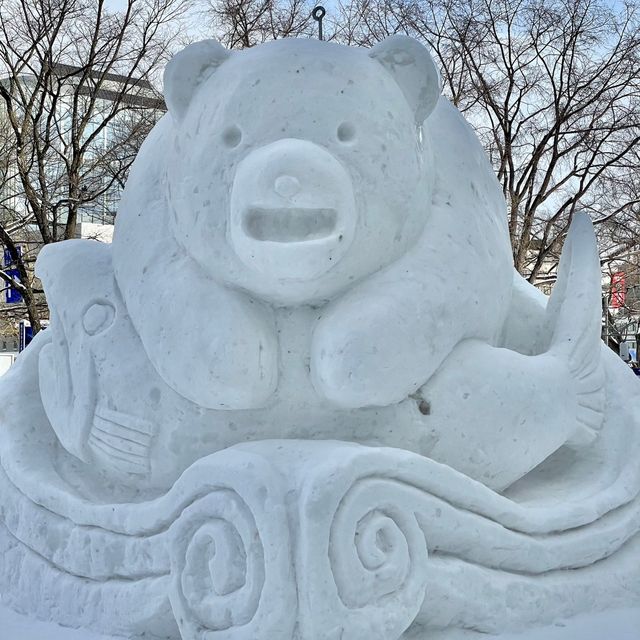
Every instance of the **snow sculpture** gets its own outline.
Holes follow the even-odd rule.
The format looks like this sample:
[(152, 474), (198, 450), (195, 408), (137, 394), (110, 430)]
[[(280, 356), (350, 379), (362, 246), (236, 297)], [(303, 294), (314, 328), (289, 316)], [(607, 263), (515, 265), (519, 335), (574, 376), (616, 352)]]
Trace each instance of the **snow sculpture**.
[(564, 246), (557, 284), (549, 301), (512, 271), (503, 197), (477, 139), (456, 110), (440, 95), (438, 75), (426, 49), (408, 37), (392, 36), (369, 51), (313, 41), (280, 41), (233, 54), (211, 40), (190, 46), (174, 58), (165, 71), (166, 114), (146, 140), (131, 172), (118, 217), (113, 247), (81, 240), (46, 247), (37, 262), (53, 318), (0, 384), (0, 593), (10, 604), (43, 618), (123, 635), (193, 640), (279, 640), (428, 638), (433, 630), (457, 627), (493, 632), (547, 622), (579, 611), (640, 602), (640, 421), (635, 377), (600, 342), (600, 277), (597, 247), (589, 218), (576, 214)]

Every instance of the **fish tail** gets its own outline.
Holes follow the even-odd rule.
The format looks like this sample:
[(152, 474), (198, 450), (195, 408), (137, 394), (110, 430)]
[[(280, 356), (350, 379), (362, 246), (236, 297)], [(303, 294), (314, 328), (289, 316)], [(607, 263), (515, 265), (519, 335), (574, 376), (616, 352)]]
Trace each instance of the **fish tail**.
[(549, 353), (565, 362), (574, 384), (578, 409), (576, 415), (576, 430), (570, 441), (574, 444), (588, 444), (596, 438), (603, 422), (605, 403), (605, 379), (601, 350), (601, 272), (597, 243), (592, 222), (587, 214), (582, 212), (575, 214), (569, 229), (561, 255), (556, 285), (547, 305), (545, 321)]

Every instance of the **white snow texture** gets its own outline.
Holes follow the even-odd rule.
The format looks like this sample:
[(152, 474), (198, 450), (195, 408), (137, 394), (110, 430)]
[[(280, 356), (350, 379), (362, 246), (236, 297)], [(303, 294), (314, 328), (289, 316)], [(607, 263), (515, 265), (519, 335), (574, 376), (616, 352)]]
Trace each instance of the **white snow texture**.
[(594, 232), (588, 216), (576, 213), (566, 238), (554, 291), (549, 301), (513, 271), (503, 195), (476, 136), (455, 108), (440, 94), (438, 73), (426, 48), (398, 34), (368, 50), (309, 40), (283, 40), (235, 53), (210, 40), (189, 46), (170, 62), (165, 73), (166, 114), (148, 136), (133, 166), (118, 214), (113, 246), (76, 240), (44, 247), (36, 266), (51, 308), (51, 327), (38, 335), (0, 384), (0, 592), (5, 603), (38, 619), (106, 634), (177, 640), (385, 640), (445, 637), (449, 634), (514, 632), (591, 611), (640, 605), (640, 415), (637, 379), (600, 341), (600, 268)]

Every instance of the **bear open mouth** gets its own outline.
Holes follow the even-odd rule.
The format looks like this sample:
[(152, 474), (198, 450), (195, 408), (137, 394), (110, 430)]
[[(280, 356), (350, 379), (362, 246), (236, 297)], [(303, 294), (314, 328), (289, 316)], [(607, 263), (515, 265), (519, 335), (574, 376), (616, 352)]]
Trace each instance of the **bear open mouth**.
[(336, 227), (337, 217), (337, 210), (330, 208), (274, 208), (252, 207), (247, 210), (243, 220), (243, 228), (246, 235), (258, 241), (267, 241), (283, 243), (311, 241), (324, 238), (330, 236)]

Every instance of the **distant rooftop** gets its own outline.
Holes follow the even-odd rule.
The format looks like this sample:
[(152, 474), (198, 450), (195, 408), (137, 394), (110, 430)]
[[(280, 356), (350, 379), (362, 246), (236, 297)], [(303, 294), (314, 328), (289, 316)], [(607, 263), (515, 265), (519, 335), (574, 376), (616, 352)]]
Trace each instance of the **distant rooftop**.
[[(103, 73), (89, 69), (89, 76), (96, 79), (104, 79), (115, 83), (126, 84), (128, 88), (124, 96), (118, 91), (112, 88), (100, 88), (97, 92), (98, 98), (110, 101), (120, 100), (130, 106), (149, 108), (165, 111), (167, 110), (162, 94), (146, 79), (132, 78), (116, 73)], [(65, 64), (57, 63), (53, 67), (54, 76), (62, 79), (82, 76), (87, 70), (83, 67)], [(80, 89), (79, 95), (92, 95), (94, 91), (89, 85)], [(0, 82), (6, 81), (11, 77), (6, 75), (0, 77)], [(138, 93), (129, 93), (136, 88), (141, 91)], [(20, 77), (23, 78), (34, 77), (27, 74)]]
[[(116, 82), (125, 83), (155, 92), (157, 91), (147, 80), (143, 79), (130, 78), (121, 74), (111, 73), (102, 73), (98, 71), (90, 70), (90, 76), (94, 78), (102, 78)], [(53, 65), (54, 73), (59, 76), (82, 76), (86, 68), (77, 66), (58, 63)]]
[[(118, 83), (127, 84), (132, 88), (136, 87), (148, 93), (144, 94), (132, 94), (128, 93), (121, 99), (118, 91), (102, 88), (98, 90), (97, 95), (101, 99), (114, 101), (119, 98), (128, 105), (158, 109), (166, 112), (166, 106), (161, 93), (155, 89), (151, 83), (144, 79), (128, 77), (124, 75), (113, 73), (102, 73), (97, 71), (89, 70), (91, 78), (101, 78)], [(61, 63), (56, 63), (53, 68), (55, 75), (64, 77), (79, 76), (85, 74), (85, 68)], [(80, 94), (91, 94), (91, 89), (88, 87), (81, 89)]]

